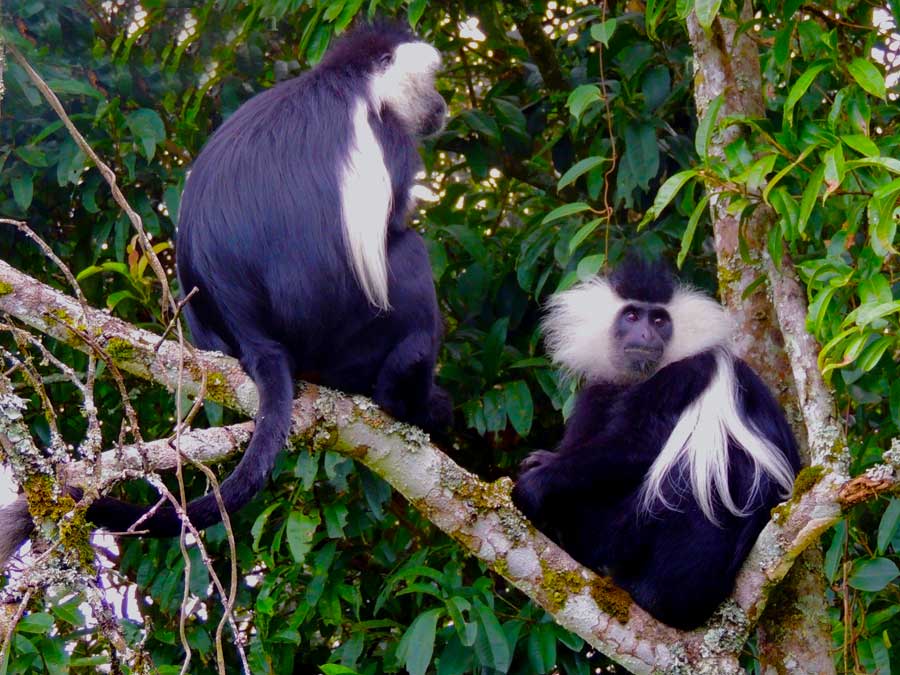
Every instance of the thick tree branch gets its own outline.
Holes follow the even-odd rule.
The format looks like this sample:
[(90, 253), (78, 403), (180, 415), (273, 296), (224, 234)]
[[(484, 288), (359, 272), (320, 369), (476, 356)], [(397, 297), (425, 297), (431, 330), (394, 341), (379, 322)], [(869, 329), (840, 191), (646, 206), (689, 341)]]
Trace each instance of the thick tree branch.
[[(809, 490), (779, 510), (779, 520), (767, 526), (739, 579), (732, 604), (726, 604), (709, 626), (690, 633), (679, 632), (653, 620), (607, 580), (582, 567), (530, 526), (510, 504), (508, 478), (488, 485), (460, 468), (416, 429), (389, 419), (365, 398), (344, 396), (308, 384), (295, 404), (294, 441), (331, 447), (366, 464), (405, 496), (437, 525), (554, 615), (556, 620), (635, 673), (647, 673), (684, 666), (697, 672), (738, 673), (737, 658), (751, 623), (758, 617), (770, 589), (783, 577), (793, 559), (840, 516), (849, 484), (826, 472)], [(174, 387), (181, 347), (92, 308), (80, 326), (72, 317), (82, 317), (79, 302), (21, 273), (0, 260), (0, 311), (79, 349), (90, 349), (78, 335), (91, 335), (93, 342), (106, 350), (121, 371)], [(196, 396), (204, 370), (207, 375), (207, 397), (251, 415), (256, 411), (256, 389), (233, 359), (217, 353), (198, 352), (186, 356), (184, 392)], [(225, 456), (248, 438), (251, 426), (247, 424), (187, 433), (181, 435), (183, 452), (205, 463)], [(122, 469), (142, 467), (138, 448), (127, 448), (104, 455), (103, 476), (110, 478), (130, 473)], [(173, 467), (176, 454), (166, 440), (144, 444), (143, 451), (153, 468)], [(895, 481), (894, 469), (882, 467), (878, 476), (867, 480), (864, 495), (888, 489)], [(79, 481), (79, 466), (72, 466), (70, 480)]]

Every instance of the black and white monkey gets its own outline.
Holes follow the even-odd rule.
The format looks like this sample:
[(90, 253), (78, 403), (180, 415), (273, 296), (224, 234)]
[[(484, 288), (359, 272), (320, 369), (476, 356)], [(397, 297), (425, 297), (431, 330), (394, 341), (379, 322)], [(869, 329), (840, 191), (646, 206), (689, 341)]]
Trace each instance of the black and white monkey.
[[(177, 248), (178, 274), (183, 290), (199, 289), (185, 309), (195, 345), (236, 356), (259, 390), (260, 405), (253, 437), (238, 466), (220, 486), (226, 509), (232, 513), (247, 503), (264, 485), (289, 432), (295, 377), (370, 397), (395, 417), (434, 432), (452, 422), (451, 399), (433, 381), (442, 328), (430, 264), (422, 237), (407, 226), (414, 177), (422, 167), (416, 140), (442, 130), (448, 112), (445, 101), (435, 88), (435, 75), (441, 64), (441, 53), (396, 22), (359, 25), (334, 44), (317, 67), (248, 100), (213, 134), (193, 165), (181, 202)], [(103, 497), (91, 504), (86, 517), (98, 526), (124, 532), (149, 509)], [(178, 535), (181, 521), (172, 507), (160, 508), (136, 528), (152, 537)], [(8, 533), (20, 542), (31, 526), (21, 502), (0, 514), (0, 541)], [(191, 502), (186, 512), (199, 530), (222, 520), (213, 493)]]
[(789, 495), (799, 462), (795, 441), (780, 407), (760, 378), (729, 349), (730, 323), (720, 305), (700, 292), (678, 285), (664, 265), (634, 258), (619, 266), (608, 278), (597, 278), (552, 297), (543, 327), (548, 351), (556, 363), (585, 382), (556, 452), (538, 451), (526, 458), (512, 495), (515, 503), (534, 524), (584, 565), (612, 577), (640, 606), (665, 623), (684, 629), (700, 626), (730, 593), (738, 570), (768, 519), (771, 508)]

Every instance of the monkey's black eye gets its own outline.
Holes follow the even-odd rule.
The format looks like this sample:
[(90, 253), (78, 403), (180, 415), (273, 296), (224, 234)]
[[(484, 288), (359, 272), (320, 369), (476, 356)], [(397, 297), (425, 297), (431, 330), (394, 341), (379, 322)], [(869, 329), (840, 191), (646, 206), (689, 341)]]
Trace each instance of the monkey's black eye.
[(659, 326), (665, 325), (667, 323), (667, 319), (666, 318), (661, 316), (656, 316), (658, 317), (654, 317), (653, 321), (654, 325)]
[(378, 61), (380, 68), (386, 68), (392, 64), (393, 60), (393, 53), (389, 52), (384, 54), (379, 57)]
[(631, 322), (635, 322), (639, 320), (639, 316), (637, 312), (633, 310), (629, 310), (625, 312), (624, 317), (627, 321)]

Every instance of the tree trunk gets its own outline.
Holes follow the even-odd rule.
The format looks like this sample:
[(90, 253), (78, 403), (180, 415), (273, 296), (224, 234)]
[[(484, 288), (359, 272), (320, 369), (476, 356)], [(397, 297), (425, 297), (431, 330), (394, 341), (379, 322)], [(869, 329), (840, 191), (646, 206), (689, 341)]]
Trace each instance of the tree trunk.
[[(747, 360), (772, 388), (787, 411), (796, 435), (805, 451), (806, 430), (802, 424), (798, 395), (774, 306), (762, 284), (744, 298), (745, 290), (760, 276), (765, 275), (764, 254), (768, 230), (774, 224), (775, 212), (762, 204), (742, 226), (740, 217), (727, 212), (730, 201), (727, 195), (711, 188), (711, 216), (713, 224), (721, 299), (737, 323), (735, 346), (737, 353)], [(824, 675), (835, 672), (830, 653), (832, 643), (826, 609), (821, 546), (816, 542), (798, 559), (785, 585), (778, 589), (778, 601), (773, 609), (763, 614), (758, 633), (761, 662), (780, 673), (813, 673)], [(695, 57), (695, 95), (698, 117), (703, 118), (715, 97), (723, 96), (720, 114), (724, 116), (739, 114), (751, 117), (763, 117), (765, 112), (758, 49), (745, 31), (736, 37), (738, 23), (718, 16), (707, 34), (693, 13), (688, 19), (688, 29)], [(740, 135), (741, 128), (733, 125), (712, 136), (709, 153), (723, 158), (725, 147)], [(739, 242), (742, 235), (751, 253), (751, 261), (745, 261), (739, 254)], [(749, 20), (753, 15), (750, 1), (743, 5), (742, 19)], [(809, 453), (804, 451), (805, 461), (809, 461)]]

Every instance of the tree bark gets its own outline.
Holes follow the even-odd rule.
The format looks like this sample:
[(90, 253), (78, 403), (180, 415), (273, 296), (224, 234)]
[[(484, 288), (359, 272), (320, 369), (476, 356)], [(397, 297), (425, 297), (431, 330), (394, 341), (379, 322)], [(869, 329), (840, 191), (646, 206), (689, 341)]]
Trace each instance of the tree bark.
[[(718, 273), (721, 299), (737, 323), (735, 348), (773, 388), (791, 420), (806, 462), (824, 457), (822, 438), (814, 432), (821, 429), (821, 416), (830, 417), (830, 399), (814, 364), (818, 348), (803, 326), (806, 312), (802, 294), (799, 299), (802, 318), (794, 316), (798, 311), (796, 292), (782, 314), (796, 323), (787, 326), (790, 335), (785, 335), (785, 321), (779, 322), (778, 303), (787, 300), (790, 293), (778, 270), (765, 257), (767, 233), (776, 220), (774, 210), (761, 204), (743, 224), (739, 216), (728, 213), (729, 199), (722, 189), (711, 187), (710, 207), (718, 262)], [(835, 672), (830, 656), (831, 636), (826, 611), (824, 580), (821, 573), (822, 551), (817, 542), (802, 557), (786, 588), (781, 590), (779, 611), (764, 614), (759, 635), (760, 651), (765, 663), (780, 663), (780, 673), (815, 673), (823, 675)], [(738, 33), (738, 22), (718, 16), (707, 33), (692, 12), (687, 22), (696, 68), (694, 93), (699, 118), (707, 114), (712, 101), (722, 95), (721, 114), (762, 118), (765, 112), (758, 49), (746, 32)], [(714, 135), (709, 148), (710, 155), (724, 158), (725, 147), (742, 133), (739, 127), (731, 126)], [(766, 272), (774, 303), (762, 285), (745, 297), (747, 288)], [(738, 249), (743, 235), (753, 258), (745, 262)], [(741, 20), (752, 19), (752, 6), (748, 0), (743, 5)], [(785, 350), (785, 337), (796, 349)], [(833, 446), (833, 435), (823, 444)]]

